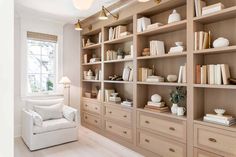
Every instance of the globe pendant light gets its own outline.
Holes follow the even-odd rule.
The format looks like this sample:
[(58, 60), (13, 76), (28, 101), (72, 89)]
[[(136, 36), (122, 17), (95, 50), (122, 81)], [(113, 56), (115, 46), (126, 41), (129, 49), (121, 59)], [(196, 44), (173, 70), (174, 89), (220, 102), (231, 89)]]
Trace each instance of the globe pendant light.
[(82, 10), (86, 10), (89, 9), (94, 1), (95, 0), (73, 0), (73, 3), (76, 9)]

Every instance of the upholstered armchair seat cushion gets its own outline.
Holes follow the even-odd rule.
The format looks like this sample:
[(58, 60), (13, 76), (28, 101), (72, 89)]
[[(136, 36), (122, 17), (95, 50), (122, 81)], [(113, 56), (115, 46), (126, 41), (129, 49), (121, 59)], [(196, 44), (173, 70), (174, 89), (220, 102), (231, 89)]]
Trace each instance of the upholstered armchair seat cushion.
[(33, 132), (34, 134), (38, 134), (48, 132), (64, 129), (72, 128), (77, 126), (75, 122), (71, 122), (69, 121), (65, 118), (59, 118), (61, 119), (56, 119), (44, 121), (43, 122), (42, 126), (40, 126), (34, 125), (33, 128)]

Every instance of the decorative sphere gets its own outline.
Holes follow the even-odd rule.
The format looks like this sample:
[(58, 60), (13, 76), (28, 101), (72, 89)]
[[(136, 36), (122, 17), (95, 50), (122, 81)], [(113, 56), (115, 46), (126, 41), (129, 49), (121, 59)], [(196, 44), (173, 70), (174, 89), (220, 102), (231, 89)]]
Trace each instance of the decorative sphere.
[(156, 94), (155, 94), (151, 96), (151, 101), (155, 103), (157, 103), (161, 102), (162, 97), (160, 95)]

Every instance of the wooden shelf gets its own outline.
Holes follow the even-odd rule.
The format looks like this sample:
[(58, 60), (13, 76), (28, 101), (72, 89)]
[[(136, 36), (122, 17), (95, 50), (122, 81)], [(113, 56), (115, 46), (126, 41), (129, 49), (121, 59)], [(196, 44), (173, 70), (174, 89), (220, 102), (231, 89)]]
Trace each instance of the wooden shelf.
[(138, 81), (137, 84), (144, 85), (151, 85), (166, 86), (187, 86), (187, 84), (185, 83), (178, 83), (164, 82), (158, 82), (160, 83), (156, 82), (157, 83), (153, 82), (142, 82)]
[(84, 63), (81, 65), (85, 66), (92, 65), (97, 65), (103, 63), (99, 61), (99, 62), (88, 63)]
[(133, 59), (121, 59), (119, 60), (112, 60), (104, 61), (104, 63), (113, 63), (122, 62), (126, 62), (133, 61)]
[(169, 24), (167, 24), (163, 26), (158, 27), (155, 29), (145, 30), (147, 31), (137, 33), (137, 35), (141, 35), (146, 36), (154, 35), (164, 33), (176, 31), (184, 29), (186, 29), (187, 24), (187, 20), (183, 20), (181, 21)]
[(236, 52), (236, 46), (228, 46), (230, 47), (217, 48), (213, 48), (201, 50), (195, 51), (194, 52), (195, 55), (206, 54), (210, 54), (223, 53), (227, 53)]
[(84, 50), (93, 49), (100, 48), (101, 47), (101, 43), (97, 43), (99, 44), (95, 44), (81, 48)]
[(102, 81), (100, 80), (81, 80), (84, 82), (89, 82), (100, 83)]
[(137, 111), (140, 111), (149, 113), (161, 116), (171, 118), (177, 119), (185, 121), (187, 120), (186, 116), (178, 116), (173, 114), (169, 112), (158, 113), (158, 112), (146, 110), (142, 108), (137, 108)]
[(228, 127), (226, 126), (221, 125), (208, 122), (204, 122), (203, 119), (198, 119), (200, 120), (194, 120), (194, 123), (197, 124), (203, 125), (211, 127), (213, 127), (226, 130), (231, 131), (236, 131), (236, 124), (233, 125)]
[(116, 81), (108, 80), (104, 80), (104, 83), (112, 83), (125, 84), (133, 84), (133, 81)]
[(236, 16), (236, 6), (232, 6), (234, 7), (227, 8), (222, 10), (218, 12), (207, 15), (202, 16), (198, 17), (196, 17), (194, 18), (194, 22), (198, 22), (203, 24), (207, 24), (217, 22), (222, 20), (226, 20), (231, 18), (235, 18)]
[(125, 42), (130, 41), (134, 40), (133, 39), (133, 34), (128, 35), (123, 37), (120, 37), (120, 38), (107, 41), (104, 42), (104, 44), (116, 44)]
[(236, 89), (236, 85), (217, 85), (203, 84), (194, 84), (194, 87), (199, 88), (209, 88), (224, 89)]
[(173, 53), (160, 55), (150, 56), (142, 56), (136, 58), (139, 60), (150, 59), (165, 58), (178, 57), (187, 56), (187, 52), (184, 52), (180, 53)]

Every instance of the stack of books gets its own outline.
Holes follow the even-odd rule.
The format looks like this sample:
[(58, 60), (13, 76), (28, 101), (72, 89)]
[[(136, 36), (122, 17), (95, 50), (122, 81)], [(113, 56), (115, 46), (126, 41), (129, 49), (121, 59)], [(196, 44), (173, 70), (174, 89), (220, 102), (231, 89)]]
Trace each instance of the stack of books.
[(112, 93), (115, 93), (115, 90), (113, 89), (105, 89), (105, 102), (109, 102), (109, 99)]
[(206, 15), (214, 13), (220, 11), (225, 8), (223, 4), (221, 3), (218, 3), (208, 6), (202, 8), (202, 15)]
[(112, 50), (108, 50), (107, 52), (106, 50), (106, 59), (107, 61), (112, 60), (117, 60), (118, 56), (117, 58), (117, 51)]
[(145, 81), (147, 80), (148, 76), (151, 76), (153, 72), (153, 70), (149, 68), (139, 68), (138, 71), (138, 81), (146, 82)]
[(147, 105), (145, 105), (144, 109), (147, 110), (148, 110), (161, 113), (164, 112), (168, 112), (169, 110), (169, 109), (166, 105), (165, 107), (165, 103), (163, 102), (156, 103), (151, 101), (148, 101)]
[(232, 118), (234, 117), (228, 115), (224, 115), (220, 116), (215, 114), (206, 114), (206, 116), (204, 116), (203, 121), (208, 122), (214, 123), (217, 124), (226, 126), (230, 126), (234, 124), (236, 124), (236, 118)]
[(153, 56), (157, 55), (161, 55), (165, 54), (165, 50), (164, 43), (163, 41), (152, 40), (151, 42), (150, 40), (150, 55)]
[(187, 76), (186, 63), (184, 66), (180, 66), (178, 79), (178, 83), (187, 83)]
[(147, 30), (148, 25), (151, 25), (151, 21), (150, 18), (144, 17), (140, 18), (137, 20), (137, 32), (142, 32), (146, 30)]
[(195, 2), (195, 13), (197, 17), (200, 16), (202, 16), (202, 8), (206, 6), (206, 2), (203, 0), (197, 0), (193, 1)]
[(211, 34), (210, 30), (209, 32), (199, 31), (201, 32), (195, 32), (194, 41), (195, 46), (194, 47), (195, 52), (196, 50), (200, 50), (207, 49), (211, 47)]
[(229, 80), (230, 76), (230, 72), (229, 67), (227, 64), (219, 64), (215, 65), (211, 64), (212, 65), (196, 65), (196, 83), (199, 84), (205, 84), (218, 85), (222, 85), (222, 84), (226, 85), (230, 83)]
[(109, 40), (111, 40), (119, 38), (122, 36), (128, 35), (131, 33), (127, 32), (127, 26), (124, 26), (120, 25), (113, 28), (114, 27), (111, 27), (109, 29)]

